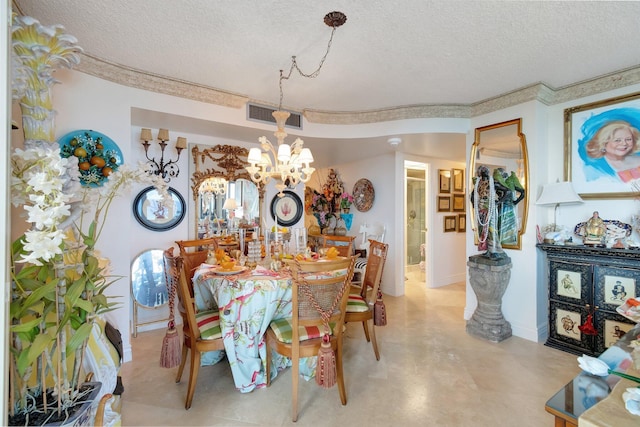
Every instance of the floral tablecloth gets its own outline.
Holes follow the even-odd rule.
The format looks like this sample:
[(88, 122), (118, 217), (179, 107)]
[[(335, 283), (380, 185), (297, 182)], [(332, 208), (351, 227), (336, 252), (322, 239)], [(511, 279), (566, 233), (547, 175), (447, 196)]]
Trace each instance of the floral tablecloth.
[[(208, 309), (215, 305), (219, 307), (222, 332), (226, 355), (230, 364), (236, 388), (242, 392), (249, 392), (256, 388), (265, 387), (266, 348), (264, 335), (272, 320), (292, 316), (292, 280), (290, 275), (284, 272), (277, 274), (267, 271), (248, 271), (237, 275), (219, 276), (204, 264), (196, 272), (193, 280), (196, 305), (199, 310)], [(300, 360), (300, 374), (309, 379), (315, 372), (316, 357)], [(273, 353), (272, 377), (291, 363), (289, 359)]]

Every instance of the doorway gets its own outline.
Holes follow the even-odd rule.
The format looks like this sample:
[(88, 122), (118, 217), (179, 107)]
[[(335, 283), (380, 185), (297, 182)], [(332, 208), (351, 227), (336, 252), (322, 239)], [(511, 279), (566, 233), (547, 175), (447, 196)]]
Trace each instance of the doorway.
[(427, 173), (428, 165), (424, 163), (405, 161), (405, 219), (404, 223), (405, 237), (405, 274), (413, 278), (417, 278), (422, 282), (426, 282), (426, 276), (425, 274), (426, 266), (427, 210)]

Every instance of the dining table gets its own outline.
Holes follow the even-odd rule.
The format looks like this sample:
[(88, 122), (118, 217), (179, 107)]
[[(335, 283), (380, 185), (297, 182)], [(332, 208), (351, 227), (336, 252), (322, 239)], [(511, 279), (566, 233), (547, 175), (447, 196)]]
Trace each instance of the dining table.
[[(202, 264), (196, 271), (193, 278), (194, 294), (197, 310), (207, 310), (217, 306), (220, 314), (220, 323), (226, 356), (230, 365), (235, 385), (238, 390), (245, 393), (258, 388), (266, 387), (266, 351), (265, 334), (272, 320), (292, 316), (292, 276), (286, 268), (275, 272), (259, 265), (253, 269), (246, 267), (236, 267), (236, 271), (224, 272), (217, 266)], [(316, 357), (300, 359), (300, 374), (307, 380), (315, 375)], [(292, 363), (289, 359), (274, 352), (272, 359), (272, 378)], [(222, 359), (218, 354), (208, 358), (217, 362)], [(204, 354), (203, 360), (208, 359)]]

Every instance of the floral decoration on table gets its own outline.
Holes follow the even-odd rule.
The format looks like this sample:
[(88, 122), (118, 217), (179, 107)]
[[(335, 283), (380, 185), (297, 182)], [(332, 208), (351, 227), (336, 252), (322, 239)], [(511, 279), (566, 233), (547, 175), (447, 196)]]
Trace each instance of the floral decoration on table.
[(99, 186), (104, 183), (111, 173), (115, 172), (122, 163), (122, 154), (118, 146), (107, 136), (98, 132), (90, 130), (79, 130), (70, 133), (60, 138), (59, 142), (61, 150), (61, 156), (66, 159), (74, 155), (78, 160), (78, 168), (80, 172), (80, 182), (84, 185), (95, 186)]

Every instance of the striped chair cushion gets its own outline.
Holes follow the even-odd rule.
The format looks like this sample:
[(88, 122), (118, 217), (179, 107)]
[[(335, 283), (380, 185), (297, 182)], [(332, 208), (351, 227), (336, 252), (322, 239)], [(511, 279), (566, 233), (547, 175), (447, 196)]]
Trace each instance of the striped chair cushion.
[(366, 302), (360, 295), (356, 294), (350, 294), (349, 297), (346, 312), (365, 312), (369, 310), (369, 308)]
[[(271, 322), (270, 327), (274, 332), (278, 340), (285, 343), (292, 343), (292, 327), (291, 318), (283, 318), (281, 319), (277, 319)], [(320, 338), (323, 334), (323, 328), (316, 326), (299, 326), (299, 333), (301, 341), (317, 338)], [(335, 324), (330, 324), (331, 334)]]
[(358, 258), (355, 263), (354, 265), (354, 269), (358, 270), (362, 270), (366, 268), (367, 264), (367, 258)]
[(200, 330), (201, 338), (207, 340), (222, 338), (222, 334), (220, 324), (220, 318), (218, 310), (207, 310), (196, 313), (196, 321), (198, 329)]

